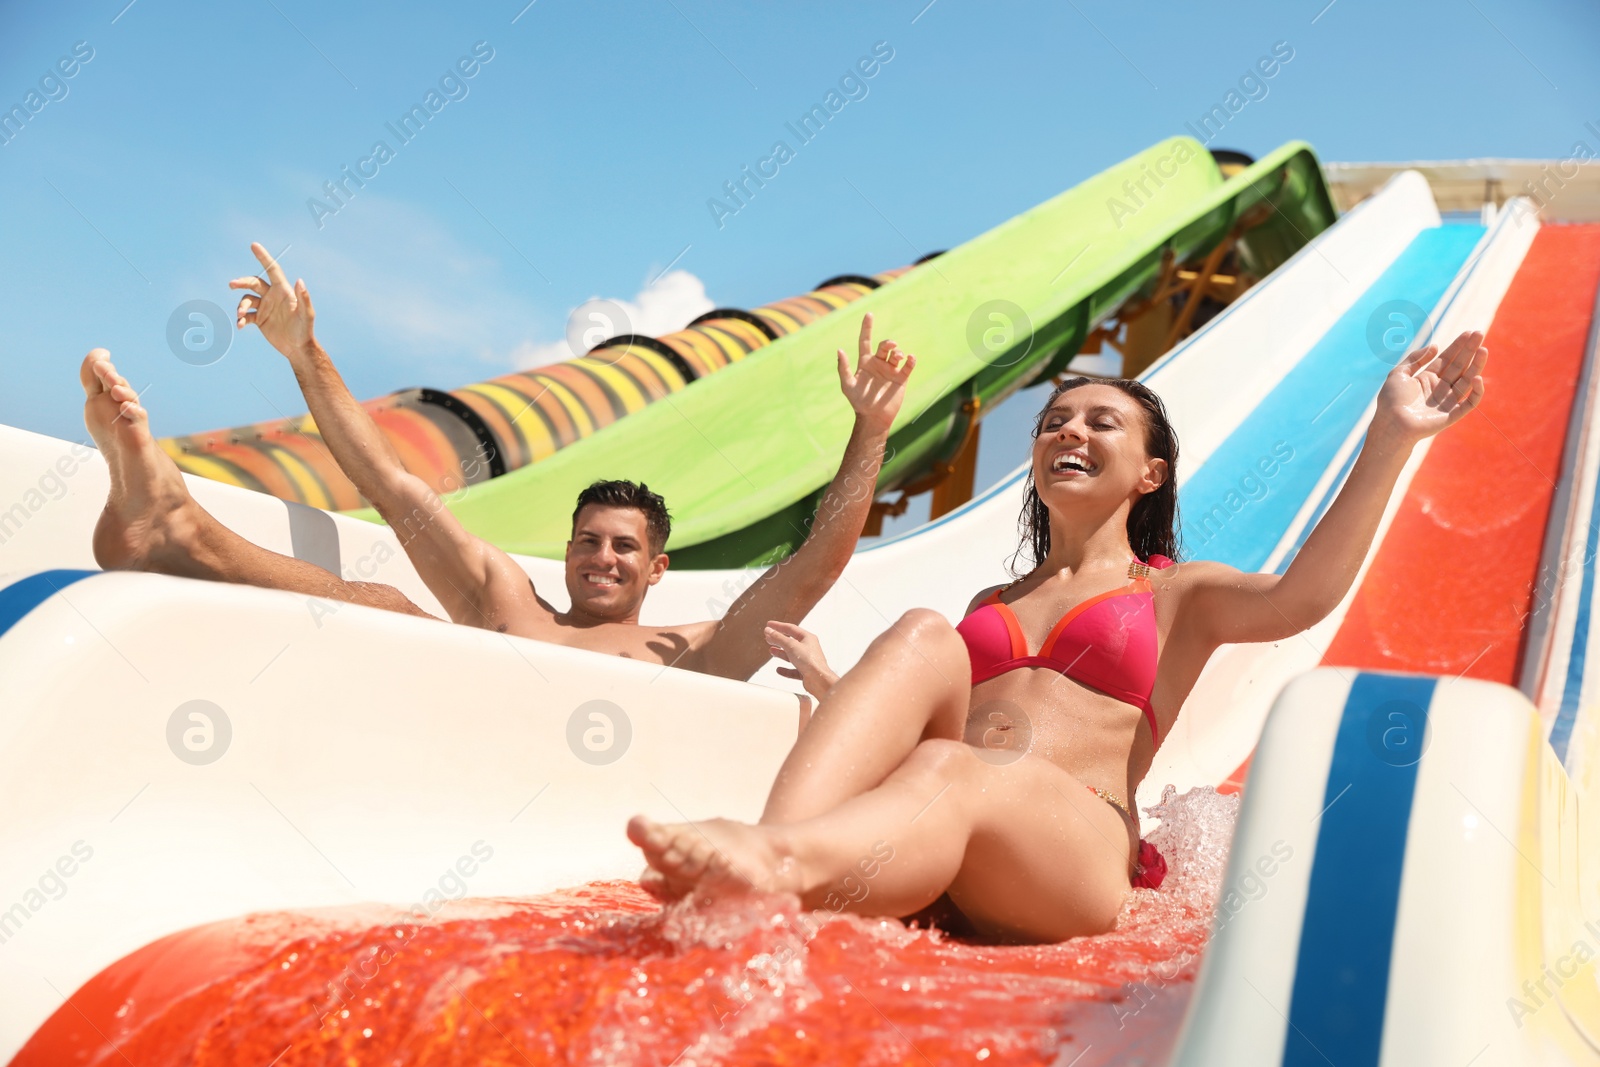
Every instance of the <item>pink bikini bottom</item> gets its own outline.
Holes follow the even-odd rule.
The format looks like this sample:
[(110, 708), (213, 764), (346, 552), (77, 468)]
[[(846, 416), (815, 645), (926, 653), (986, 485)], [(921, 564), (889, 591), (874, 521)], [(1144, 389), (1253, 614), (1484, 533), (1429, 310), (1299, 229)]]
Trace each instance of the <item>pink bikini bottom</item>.
[(1136, 888), (1157, 889), (1164, 881), (1167, 871), (1166, 861), (1157, 848), (1147, 840), (1140, 840), (1138, 855), (1132, 886)]

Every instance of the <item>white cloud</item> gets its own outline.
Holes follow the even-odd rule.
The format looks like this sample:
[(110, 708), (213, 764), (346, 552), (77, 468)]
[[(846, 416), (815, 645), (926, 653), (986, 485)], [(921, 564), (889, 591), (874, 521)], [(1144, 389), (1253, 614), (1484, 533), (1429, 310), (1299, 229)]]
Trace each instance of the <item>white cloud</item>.
[(703, 281), (690, 272), (681, 269), (669, 272), (648, 283), (632, 300), (594, 297), (575, 307), (568, 317), (565, 339), (544, 343), (524, 342), (512, 350), (511, 359), (514, 368), (525, 369), (569, 360), (585, 353), (595, 345), (613, 336), (629, 333), (656, 336), (680, 330), (695, 318), (716, 306), (707, 296)]
[(319, 331), (338, 337), (351, 360), (380, 359), (407, 384), (425, 383), (447, 387), (502, 371), (508, 353), (530, 329), (548, 329), (549, 318), (525, 293), (543, 286), (537, 274), (513, 254), (486, 242), (482, 250), (467, 243), (423, 206), (366, 189), (318, 231), (308, 233), (301, 223), (274, 226), (243, 214), (230, 221), (236, 244), (234, 275), (258, 270), (243, 243), (261, 239), (274, 253), (281, 251), (271, 233), (290, 235), (283, 265), (290, 279), (303, 276), (317, 305)]
[[(491, 239), (479, 245), (465, 241), (426, 207), (369, 189), (325, 222), (323, 230), (307, 233), (302, 219), (272, 225), (242, 211), (228, 221), (237, 248), (260, 238), (278, 253), (271, 233), (288, 233), (292, 241), (282, 263), (290, 278), (304, 277), (317, 305), (320, 330), (339, 342), (342, 363), (383, 366), (382, 380), (449, 388), (502, 373), (572, 359), (612, 336), (629, 333), (657, 336), (675, 331), (714, 306), (701, 279), (678, 268), (647, 282), (632, 298), (591, 298), (572, 310), (565, 320), (564, 339), (540, 342), (564, 329), (536, 298), (547, 285), (535, 268)], [(256, 270), (248, 254), (227, 261), (234, 275)], [(307, 177), (300, 185), (315, 188)]]
[(370, 203), (353, 205), (327, 226), (349, 222), (350, 238), (340, 242), (310, 242), (289, 252), (290, 263), (302, 252), (305, 272), (321, 282), (308, 279), (314, 296), (326, 291), (328, 305), (361, 322), (372, 337), (428, 361), (449, 352), (480, 360), (487, 369), (497, 366), (518, 332), (517, 325), (540, 319), (535, 306), (508, 284), (506, 263), (468, 246), (426, 212), (405, 203), (372, 197)]

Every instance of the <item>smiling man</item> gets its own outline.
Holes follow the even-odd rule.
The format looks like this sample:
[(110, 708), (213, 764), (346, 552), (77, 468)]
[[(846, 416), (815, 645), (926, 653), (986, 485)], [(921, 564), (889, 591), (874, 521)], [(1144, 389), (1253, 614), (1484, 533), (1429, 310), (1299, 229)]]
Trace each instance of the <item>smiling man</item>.
[[(237, 327), (253, 323), (291, 365), (323, 440), (348, 478), (390, 525), (423, 581), (456, 623), (734, 678), (748, 678), (770, 658), (764, 628), (769, 621), (799, 623), (843, 572), (867, 518), (886, 442), (915, 359), (885, 339), (873, 352), (871, 315), (864, 316), (855, 371), (841, 349), (837, 354), (841, 391), (857, 415), (838, 473), (826, 491), (806, 540), (792, 556), (769, 569), (736, 600), (723, 619), (668, 626), (641, 626), (637, 619), (646, 593), (666, 572), (670, 520), (662, 497), (631, 481), (598, 481), (579, 495), (566, 555), (565, 581), (571, 606), (562, 613), (537, 593), (526, 573), (507, 553), (466, 531), (430, 486), (404, 468), (395, 450), (351, 393), (313, 333), (313, 307), (303, 281), (292, 286), (262, 245), (251, 245), (267, 276), (235, 279), (229, 286), (250, 291), (239, 302)], [(107, 569), (134, 569), (260, 586), (424, 616), (428, 615), (392, 586), (346, 580), (308, 562), (270, 552), (229, 531), (192, 499), (178, 469), (150, 436), (147, 413), (104, 349), (95, 349), (82, 363), (86, 423), (111, 469), (111, 492), (93, 538), (97, 560)]]

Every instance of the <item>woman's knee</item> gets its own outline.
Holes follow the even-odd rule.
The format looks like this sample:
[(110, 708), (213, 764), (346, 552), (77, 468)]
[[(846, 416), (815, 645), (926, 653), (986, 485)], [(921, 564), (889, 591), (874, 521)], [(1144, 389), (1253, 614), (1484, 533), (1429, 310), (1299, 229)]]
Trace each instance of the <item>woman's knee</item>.
[(931, 635), (939, 635), (945, 632), (953, 632), (953, 627), (941, 613), (932, 609), (919, 607), (906, 610), (894, 626), (895, 630), (904, 634)]
[(908, 648), (920, 656), (931, 659), (965, 659), (965, 649), (959, 634), (943, 615), (931, 609), (913, 608), (903, 614), (879, 640), (904, 648)]

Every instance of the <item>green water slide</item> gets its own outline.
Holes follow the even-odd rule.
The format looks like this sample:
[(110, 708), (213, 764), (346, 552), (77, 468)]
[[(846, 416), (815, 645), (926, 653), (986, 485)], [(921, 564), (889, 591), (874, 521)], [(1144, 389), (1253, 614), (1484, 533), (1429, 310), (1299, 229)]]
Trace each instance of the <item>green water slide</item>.
[(834, 349), (853, 352), (861, 314), (874, 312), (879, 336), (892, 337), (919, 358), (879, 482), (880, 491), (902, 486), (960, 448), (974, 397), (983, 412), (1014, 391), (1063, 370), (1092, 330), (1131, 298), (1152, 292), (1168, 252), (1180, 263), (1195, 261), (1238, 229), (1237, 255), (1248, 273), (1263, 277), (1335, 220), (1335, 211), (1311, 146), (1291, 141), (1227, 180), (1204, 147), (1189, 137), (1160, 143), (892, 281), (822, 319), (530, 466), (472, 487), (450, 502), (453, 511), (471, 531), (512, 552), (560, 558), (568, 535), (572, 502), (582, 488), (599, 477), (642, 480), (664, 495), (675, 518), (670, 549), (675, 566), (724, 567), (764, 564), (789, 553), (802, 541), (821, 492), (835, 474), (853, 416), (838, 390)]

